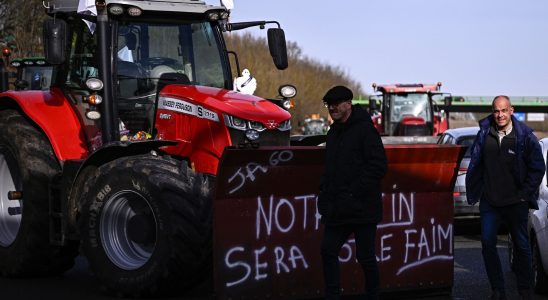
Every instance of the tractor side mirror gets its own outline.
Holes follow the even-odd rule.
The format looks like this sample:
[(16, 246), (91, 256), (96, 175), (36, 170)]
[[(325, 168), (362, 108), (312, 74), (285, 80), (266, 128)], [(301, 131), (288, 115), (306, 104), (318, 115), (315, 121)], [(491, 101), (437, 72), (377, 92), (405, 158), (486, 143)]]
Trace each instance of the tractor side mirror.
[(374, 95), (369, 97), (369, 109), (370, 113), (374, 112), (374, 111), (378, 110), (378, 106), (377, 102), (378, 96)]
[(274, 65), (280, 70), (285, 70), (288, 66), (287, 50), (285, 36), (283, 29), (279, 28), (269, 28), (267, 32), (270, 53), (273, 59)]
[(447, 106), (451, 105), (452, 101), (452, 97), (450, 96), (446, 96), (444, 99), (444, 104)]
[(61, 64), (65, 61), (68, 38), (67, 24), (64, 20), (60, 19), (48, 19), (44, 21), (43, 32), (43, 38), (45, 43), (44, 48), (45, 54), (45, 58), (48, 63), (55, 65)]
[(376, 100), (373, 99), (369, 101), (369, 107), (370, 111), (374, 111), (377, 110), (377, 104)]

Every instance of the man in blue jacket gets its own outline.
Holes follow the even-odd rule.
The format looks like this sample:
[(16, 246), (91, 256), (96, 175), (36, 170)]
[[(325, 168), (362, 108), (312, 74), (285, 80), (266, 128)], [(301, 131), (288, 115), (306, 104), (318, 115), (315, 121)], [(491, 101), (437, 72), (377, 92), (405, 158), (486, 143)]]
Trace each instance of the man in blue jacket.
[(353, 93), (345, 86), (335, 86), (327, 92), (323, 99), (334, 122), (327, 133), (325, 173), (323, 174), (318, 202), (318, 208), (324, 228), (321, 250), (324, 272), (326, 300), (340, 299), (340, 281), (338, 256), (342, 246), (353, 233), (356, 245), (356, 256), (365, 274), (366, 299), (379, 299), (379, 273), (375, 255), (376, 227), (382, 218), (382, 204), (381, 181), (387, 170), (387, 160), (381, 139), (372, 122), (370, 115), (359, 106), (352, 106)]
[(479, 121), (480, 129), (471, 150), (471, 158), (466, 178), (467, 202), (472, 205), (479, 201), (481, 224), (482, 253), (487, 274), (492, 290), (491, 299), (506, 299), (505, 292), (505, 287), (501, 264), (496, 248), (497, 240), (497, 233), (501, 222), (505, 223), (512, 237), (514, 249), (514, 264), (518, 288), (522, 299), (531, 299), (532, 259), (527, 227), (529, 208), (538, 209), (537, 201), (539, 194), (539, 187), (545, 171), (545, 165), (537, 138), (533, 135), (533, 130), (515, 118), (509, 97), (501, 95), (494, 98), (492, 105), (493, 114)]

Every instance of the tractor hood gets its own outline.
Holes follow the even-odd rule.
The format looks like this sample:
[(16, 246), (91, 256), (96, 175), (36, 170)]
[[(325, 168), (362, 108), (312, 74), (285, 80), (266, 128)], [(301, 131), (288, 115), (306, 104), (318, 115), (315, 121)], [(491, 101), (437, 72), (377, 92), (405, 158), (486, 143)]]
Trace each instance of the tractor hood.
[(186, 85), (168, 85), (160, 92), (160, 97), (177, 99), (190, 102), (221, 114), (228, 114), (242, 119), (260, 122), (265, 125), (272, 122), (279, 123), (288, 120), (291, 116), (288, 112), (277, 105), (265, 99), (251, 95), (247, 95), (236, 92), (218, 88)]

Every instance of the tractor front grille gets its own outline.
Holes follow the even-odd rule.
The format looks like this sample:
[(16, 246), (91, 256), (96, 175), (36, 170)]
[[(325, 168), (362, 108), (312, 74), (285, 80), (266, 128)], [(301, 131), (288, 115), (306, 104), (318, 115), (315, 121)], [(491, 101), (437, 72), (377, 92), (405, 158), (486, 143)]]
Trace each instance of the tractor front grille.
[[(282, 131), (275, 129), (273, 130), (265, 130), (259, 133), (259, 139), (253, 142), (253, 146), (289, 146), (290, 136), (289, 137), (290, 130)], [(229, 128), (229, 131), (233, 146), (243, 146), (250, 143), (245, 136), (245, 131)]]

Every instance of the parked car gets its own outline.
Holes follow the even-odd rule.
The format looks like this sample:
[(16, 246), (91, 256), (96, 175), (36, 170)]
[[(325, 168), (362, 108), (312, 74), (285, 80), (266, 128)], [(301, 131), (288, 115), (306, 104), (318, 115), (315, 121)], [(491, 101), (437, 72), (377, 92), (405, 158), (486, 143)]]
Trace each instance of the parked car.
[(468, 204), (466, 198), (466, 192), (465, 179), (470, 159), (470, 147), (473, 143), (476, 136), (479, 130), (479, 127), (462, 127), (464, 128), (447, 129), (440, 137), (437, 143), (440, 144), (455, 144), (465, 146), (467, 147), (466, 151), (459, 167), (458, 175), (456, 180), (453, 194), (454, 204), (454, 214), (455, 218), (475, 218), (479, 217), (479, 204), (472, 205), (474, 206)]

